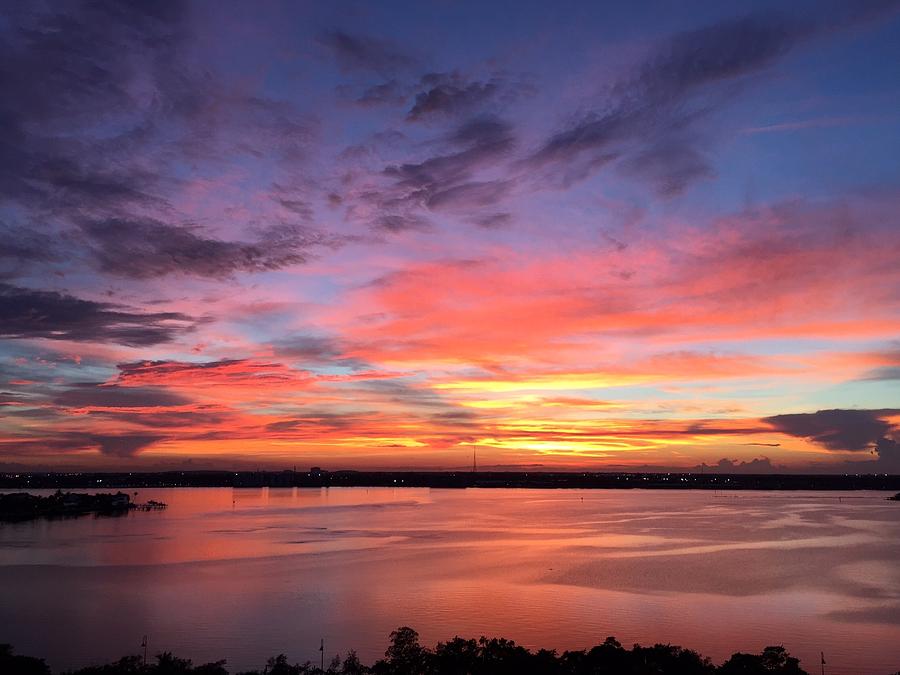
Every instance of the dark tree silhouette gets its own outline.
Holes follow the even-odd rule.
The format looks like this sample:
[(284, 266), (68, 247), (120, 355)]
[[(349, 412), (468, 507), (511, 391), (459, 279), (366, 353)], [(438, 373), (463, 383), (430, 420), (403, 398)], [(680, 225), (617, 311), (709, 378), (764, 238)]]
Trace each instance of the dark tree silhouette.
[(429, 653), (419, 643), (419, 635), (414, 629), (405, 626), (399, 628), (390, 634), (391, 643), (385, 653), (385, 660), (375, 664), (373, 671), (377, 673), (385, 672), (394, 675), (419, 675), (429, 670)]
[(800, 668), (798, 659), (790, 656), (783, 646), (769, 646), (759, 655), (736, 653), (717, 670), (720, 675), (806, 675), (805, 671)]
[(100, 666), (92, 666), (78, 670), (76, 675), (138, 675), (149, 672), (150, 667), (145, 665), (141, 656), (135, 655), (123, 657), (116, 662)]
[(50, 675), (51, 671), (43, 659), (13, 654), (11, 645), (7, 644), (0, 644), (0, 673), (14, 675)]
[[(612, 637), (587, 650), (558, 652), (542, 649), (534, 652), (504, 638), (466, 639), (458, 636), (431, 649), (421, 646), (417, 631), (405, 626), (391, 633), (389, 646), (384, 657), (370, 668), (361, 663), (355, 652), (349, 651), (343, 661), (336, 655), (324, 670), (319, 665), (308, 662), (301, 664), (291, 663), (285, 653), (269, 658), (263, 669), (243, 672), (237, 675), (411, 675), (525, 675), (533, 673), (543, 675), (808, 675), (800, 666), (798, 659), (790, 656), (783, 646), (768, 646), (759, 654), (735, 653), (718, 668), (706, 658), (692, 650), (669, 644), (658, 644), (646, 647), (636, 644), (628, 650)], [(140, 656), (126, 656), (116, 662), (69, 671), (68, 675), (228, 675), (224, 660), (195, 666), (189, 661), (165, 652), (157, 655), (154, 663), (144, 663)], [(9, 645), (0, 645), (0, 675), (52, 675), (43, 659), (15, 655)]]
[(364, 675), (369, 672), (369, 669), (361, 663), (355, 651), (351, 649), (347, 654), (341, 666), (340, 675)]

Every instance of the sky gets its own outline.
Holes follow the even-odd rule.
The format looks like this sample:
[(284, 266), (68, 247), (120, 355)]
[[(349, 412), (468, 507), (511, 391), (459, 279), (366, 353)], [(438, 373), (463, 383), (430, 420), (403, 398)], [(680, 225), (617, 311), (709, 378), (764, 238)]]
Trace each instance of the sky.
[(463, 469), (476, 453), (483, 469), (686, 470), (900, 473), (900, 5), (896, 2), (523, 2), (139, 2), (0, 3), (0, 470), (285, 469)]

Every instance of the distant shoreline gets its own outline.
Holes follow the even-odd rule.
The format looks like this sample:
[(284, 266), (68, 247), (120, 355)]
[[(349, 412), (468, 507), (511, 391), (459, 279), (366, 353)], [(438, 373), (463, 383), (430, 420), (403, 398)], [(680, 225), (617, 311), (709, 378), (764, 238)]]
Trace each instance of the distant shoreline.
[(900, 491), (900, 475), (872, 474), (847, 475), (663, 473), (589, 472), (479, 472), (399, 471), (375, 472), (341, 470), (331, 471), (315, 468), (308, 471), (211, 471), (52, 473), (0, 473), (0, 490), (93, 488), (98, 489), (188, 487), (278, 488), (367, 487), (470, 488), (575, 489), (752, 490), (809, 490), (852, 491), (857, 490)]

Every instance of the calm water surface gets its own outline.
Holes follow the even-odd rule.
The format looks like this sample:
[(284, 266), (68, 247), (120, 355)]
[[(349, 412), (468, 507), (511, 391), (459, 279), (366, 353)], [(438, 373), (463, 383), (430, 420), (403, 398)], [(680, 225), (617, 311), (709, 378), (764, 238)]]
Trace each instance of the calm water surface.
[(318, 660), (319, 639), (324, 636), (328, 655), (354, 647), (367, 662), (383, 654), (389, 631), (405, 623), (418, 629), (425, 644), (455, 636), (502, 635), (530, 647), (581, 649), (614, 634), (623, 644), (669, 642), (696, 648), (719, 663), (734, 650), (753, 651), (782, 642), (813, 672), (824, 649), (830, 674), (886, 674), (900, 670), (900, 504), (885, 501), (885, 493), (724, 493), (678, 491), (339, 489), (148, 489), (137, 497), (168, 502), (168, 511), (106, 518), (0, 525), (0, 642), (12, 642), (20, 652), (46, 656), (54, 668), (76, 667), (139, 652), (142, 634), (150, 635), (150, 652), (168, 650), (198, 662), (226, 657), (231, 670), (261, 666), (267, 656), (285, 651), (293, 660)]

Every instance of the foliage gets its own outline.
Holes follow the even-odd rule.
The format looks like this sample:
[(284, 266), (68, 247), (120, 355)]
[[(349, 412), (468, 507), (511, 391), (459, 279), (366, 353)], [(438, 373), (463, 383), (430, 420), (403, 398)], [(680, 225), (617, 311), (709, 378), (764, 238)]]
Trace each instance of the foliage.
[[(385, 656), (370, 667), (363, 665), (354, 651), (350, 651), (343, 660), (338, 656), (332, 658), (325, 669), (311, 663), (292, 663), (284, 653), (268, 659), (263, 669), (237, 674), (242, 675), (516, 675), (534, 673), (545, 675), (807, 675), (796, 658), (790, 656), (783, 646), (768, 646), (759, 654), (735, 653), (719, 667), (695, 651), (668, 644), (659, 644), (645, 647), (637, 644), (628, 650), (612, 637), (587, 650), (558, 653), (550, 650), (531, 651), (505, 638), (466, 639), (458, 636), (429, 648), (421, 646), (417, 631), (405, 626), (392, 632)], [(228, 675), (224, 661), (194, 666), (191, 661), (163, 652), (146, 665), (140, 656), (126, 656), (113, 663), (70, 671), (69, 675)], [(43, 659), (14, 655), (9, 645), (0, 645), (0, 674), (5, 675), (52, 675)]]
[(5, 644), (0, 644), (0, 673), (7, 675), (50, 675), (50, 670), (46, 663), (41, 659), (13, 654), (11, 645)]
[(733, 654), (731, 658), (719, 668), (717, 672), (723, 675), (802, 675), (806, 672), (800, 668), (798, 659), (790, 656), (783, 646), (768, 646), (759, 656), (740, 653)]

